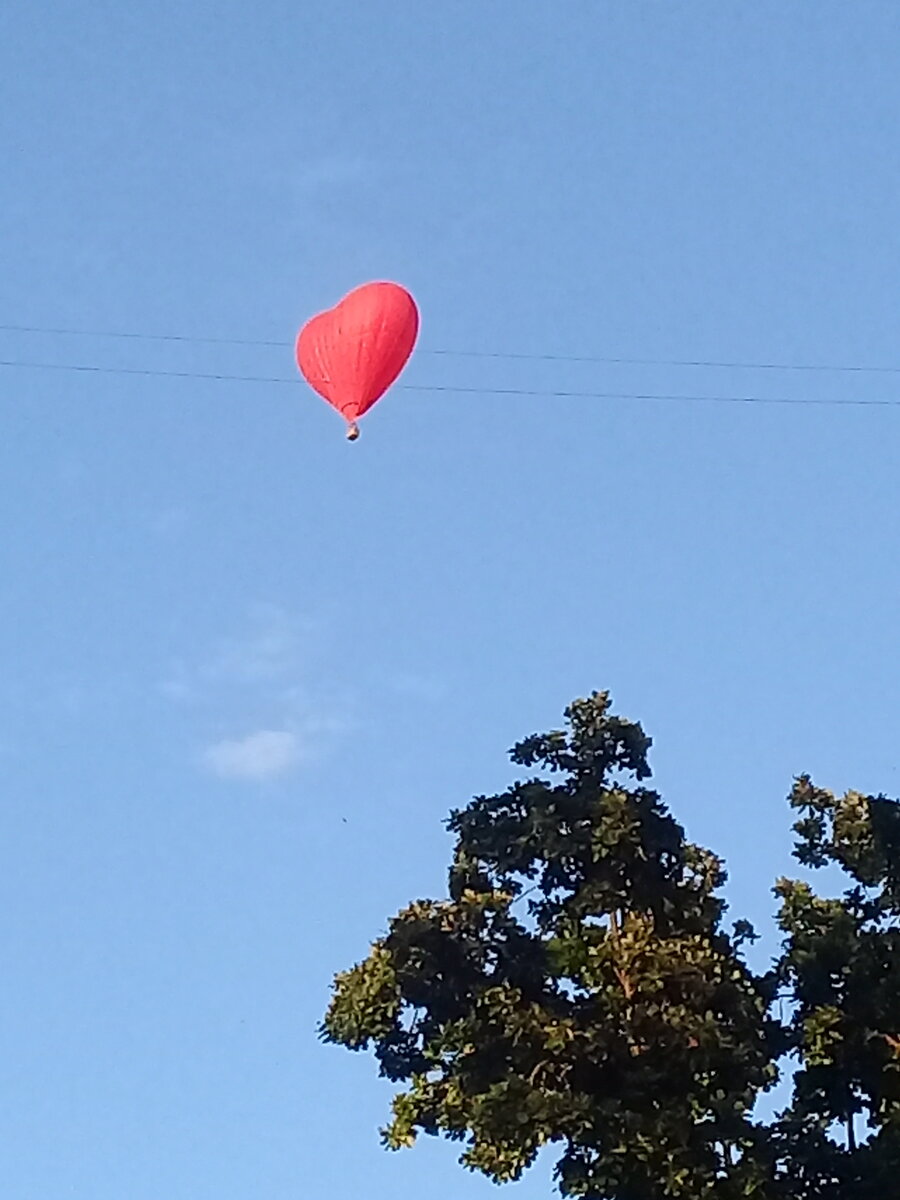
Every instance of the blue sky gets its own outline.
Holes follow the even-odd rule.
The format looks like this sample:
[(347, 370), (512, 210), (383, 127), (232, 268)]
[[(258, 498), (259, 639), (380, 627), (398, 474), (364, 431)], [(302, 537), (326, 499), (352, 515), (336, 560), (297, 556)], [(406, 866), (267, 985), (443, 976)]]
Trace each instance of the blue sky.
[[(441, 824), (449, 808), (512, 779), (504, 751), (516, 738), (554, 725), (568, 700), (601, 686), (653, 736), (657, 780), (691, 835), (728, 857), (734, 910), (766, 925), (773, 876), (791, 868), (785, 795), (800, 770), (828, 786), (892, 791), (897, 780), (899, 410), (499, 396), (476, 389), (508, 388), (900, 400), (900, 375), (763, 371), (451, 357), (435, 350), (900, 366), (899, 7), (894, 3), (530, 0), (379, 1), (47, 4), (7, 0), (0, 12), (0, 324), (290, 341), (303, 321), (364, 279), (393, 277), (413, 289), (423, 314), (420, 347), (399, 388), (366, 417), (360, 443), (345, 443), (339, 419), (300, 383), (290, 386), (0, 368), (0, 754), (4, 783), (0, 817), (0, 1190), (6, 1200), (281, 1200), (308, 1195), (487, 1198), (493, 1186), (460, 1171), (447, 1144), (389, 1156), (376, 1139), (391, 1094), (367, 1060), (316, 1042), (332, 974), (356, 961), (401, 904), (443, 890), (450, 844)], [(0, 359), (181, 371), (291, 376), (291, 349), (0, 332)], [(508, 1193), (526, 1200), (548, 1195), (545, 1166)]]

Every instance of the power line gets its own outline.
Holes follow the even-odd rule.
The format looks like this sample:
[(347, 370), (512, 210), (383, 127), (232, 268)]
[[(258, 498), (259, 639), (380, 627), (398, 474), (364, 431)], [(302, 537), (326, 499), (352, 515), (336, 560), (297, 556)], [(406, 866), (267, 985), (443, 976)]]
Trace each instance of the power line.
[[(812, 398), (690, 394), (674, 393), (509, 388), (444, 385), (399, 384), (399, 389), (420, 392), (541, 398), (653, 401), (808, 406), (900, 407), (900, 399)], [(302, 384), (301, 378), (123, 367), (108, 367), (96, 364), (53, 363), (29, 360), (0, 360), (0, 367), (99, 374), (289, 385), (295, 387)]]
[(189, 379), (295, 385), (300, 382), (299, 378), (250, 375), (143, 368), (111, 367), (93, 364), (71, 364), (21, 360), (0, 360), (0, 367), (64, 371), (102, 374)]
[(551, 390), (431, 385), (399, 385), (409, 390), (420, 391), (554, 398), (613, 399), (645, 401), (699, 402), (742, 404), (813, 406), (900, 407), (900, 399), (877, 398), (869, 400), (848, 398), (814, 398), (714, 395), (671, 393), (647, 393), (616, 391)]
[(633, 357), (572, 355), (434, 349), (426, 352), (433, 355), (490, 359), (628, 365), (742, 369), (781, 371), (900, 374), (900, 366), (851, 365), (753, 362), (734, 360), (642, 358)]
[[(676, 359), (597, 355), (573, 355), (545, 353), (464, 350), (444, 348), (422, 348), (420, 354), (446, 357), (571, 363), (763, 370), (770, 371), (900, 374), (900, 366), (887, 365), (788, 363), (719, 359)], [(270, 339), (250, 339), (172, 334), (158, 334), (130, 331), (95, 330), (10, 324), (0, 324), (0, 332), (120, 339), (128, 340), (286, 349), (293, 347), (293, 342)]]
[(131, 331), (90, 330), (59, 327), (52, 327), (6, 324), (0, 324), (0, 332), (10, 332), (30, 334), (44, 334), (70, 336), (197, 344), (229, 345), (251, 347), (286, 348), (293, 344), (276, 340), (245, 339), (171, 334), (155, 334)]

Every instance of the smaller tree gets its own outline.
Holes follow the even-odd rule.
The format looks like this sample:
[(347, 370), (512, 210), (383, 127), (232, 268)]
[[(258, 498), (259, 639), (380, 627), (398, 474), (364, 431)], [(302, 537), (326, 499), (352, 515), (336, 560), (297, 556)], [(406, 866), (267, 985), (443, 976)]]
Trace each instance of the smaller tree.
[(781, 899), (779, 922), (786, 936), (778, 973), (792, 1005), (789, 1039), (798, 1060), (793, 1099), (778, 1128), (784, 1172), (793, 1194), (825, 1200), (880, 1200), (897, 1192), (900, 1175), (900, 807), (895, 800), (849, 792), (839, 799), (802, 776), (796, 782), (789, 801), (798, 812), (796, 857), (810, 869), (839, 868), (851, 884), (839, 898), (821, 898), (808, 883), (781, 879), (775, 890)]
[[(751, 1119), (757, 1096), (775, 1082), (785, 1034), (769, 1014), (777, 979), (752, 973), (741, 955), (741, 942), (755, 935), (745, 921), (723, 929), (723, 864), (713, 853), (689, 842), (655, 791), (647, 788), (649, 740), (639, 725), (611, 714), (608, 693), (597, 693), (567, 708), (565, 729), (527, 738), (511, 751), (512, 761), (531, 773), (499, 795), (479, 797), (448, 820), (456, 839), (447, 899), (418, 901), (399, 913), (362, 963), (337, 977), (322, 1036), (353, 1049), (373, 1047), (383, 1076), (403, 1084), (383, 1139), (393, 1148), (412, 1145), (420, 1131), (464, 1142), (461, 1162), (499, 1182), (517, 1179), (547, 1144), (559, 1147), (556, 1174), (561, 1194), (617, 1200), (725, 1200), (776, 1195), (776, 1142)], [(833, 1106), (844, 1115), (852, 1093), (845, 1088)], [(791, 1121), (801, 1126), (811, 1115), (799, 1105)], [(778, 1132), (783, 1141), (796, 1135), (788, 1121)]]

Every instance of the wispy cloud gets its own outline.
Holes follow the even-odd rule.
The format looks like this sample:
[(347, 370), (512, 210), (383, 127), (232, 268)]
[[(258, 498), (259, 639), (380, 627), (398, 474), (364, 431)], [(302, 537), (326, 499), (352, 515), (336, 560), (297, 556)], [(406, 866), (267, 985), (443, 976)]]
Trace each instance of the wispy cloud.
[(277, 606), (261, 605), (253, 612), (251, 628), (239, 637), (223, 640), (199, 674), (210, 681), (217, 682), (250, 684), (286, 678), (300, 670), (303, 651), (313, 632), (311, 624), (287, 613)]
[(195, 662), (175, 661), (158, 687), (162, 695), (185, 710), (200, 725), (199, 739), (204, 745), (195, 759), (201, 768), (221, 779), (257, 781), (281, 777), (327, 752), (347, 726), (340, 707), (316, 680), (312, 664), (315, 647), (322, 642), (322, 633), (313, 623), (267, 604), (253, 609), (244, 632), (221, 640)]
[(301, 757), (301, 749), (297, 735), (289, 730), (260, 730), (240, 738), (222, 740), (207, 747), (201, 757), (202, 765), (220, 778), (242, 780), (263, 780), (283, 775), (297, 764)]
[(274, 688), (280, 683), (294, 687), (305, 666), (305, 652), (315, 635), (313, 623), (296, 617), (273, 605), (258, 605), (251, 612), (247, 627), (241, 634), (221, 639), (197, 660), (191, 663), (182, 658), (173, 660), (158, 687), (162, 695), (175, 702), (195, 702), (216, 698), (220, 700), (226, 691), (249, 693), (252, 689)]
[(157, 686), (161, 695), (172, 702), (185, 703), (192, 701), (197, 697), (198, 690), (194, 676), (185, 663), (181, 660), (176, 660), (171, 664), (167, 673)]

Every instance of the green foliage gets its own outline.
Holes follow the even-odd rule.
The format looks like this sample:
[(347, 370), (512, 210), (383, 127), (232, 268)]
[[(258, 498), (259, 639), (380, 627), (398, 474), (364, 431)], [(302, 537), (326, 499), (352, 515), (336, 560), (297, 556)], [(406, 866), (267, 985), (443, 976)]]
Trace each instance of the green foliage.
[[(798, 1062), (792, 1104), (781, 1120), (781, 1132), (794, 1161), (815, 1183), (805, 1194), (837, 1200), (850, 1196), (874, 1200), (897, 1192), (896, 1172), (900, 1169), (900, 830), (900, 807), (895, 801), (849, 792), (841, 798), (814, 786), (806, 775), (796, 780), (789, 802), (798, 813), (796, 857), (807, 866), (840, 868), (850, 885), (839, 898), (821, 898), (807, 882), (780, 880), (775, 890), (781, 901), (779, 922), (786, 935), (778, 970), (781, 984), (793, 1003), (788, 1035)], [(840, 1142), (827, 1136), (840, 1132)]]
[[(321, 1031), (326, 1039), (356, 1050), (373, 1048), (382, 1076), (401, 1085), (383, 1141), (391, 1148), (411, 1147), (419, 1134), (443, 1135), (462, 1143), (461, 1163), (500, 1183), (518, 1179), (545, 1146), (553, 1146), (561, 1195), (599, 1200), (874, 1200), (894, 1193), (900, 1159), (900, 817), (895, 802), (851, 793), (839, 800), (799, 777), (789, 798), (798, 815), (796, 856), (807, 868), (839, 867), (852, 883), (840, 899), (822, 899), (804, 882), (778, 882), (784, 948), (771, 973), (751, 971), (741, 949), (756, 936), (746, 921), (723, 927), (725, 870), (714, 853), (691, 843), (647, 780), (650, 742), (639, 725), (611, 714), (608, 694), (597, 693), (567, 708), (565, 729), (527, 738), (511, 751), (512, 762), (530, 774), (498, 795), (478, 797), (448, 819), (455, 842), (447, 899), (415, 902), (396, 915), (364, 961), (338, 977)], [(755, 1118), (758, 1098), (774, 1084), (786, 1054), (797, 1063), (789, 1108), (767, 1124)]]

